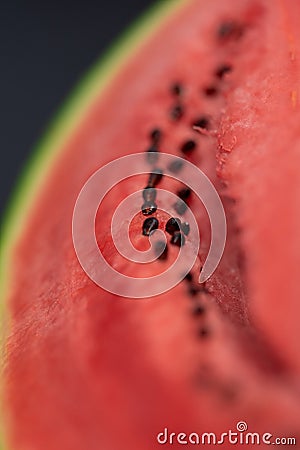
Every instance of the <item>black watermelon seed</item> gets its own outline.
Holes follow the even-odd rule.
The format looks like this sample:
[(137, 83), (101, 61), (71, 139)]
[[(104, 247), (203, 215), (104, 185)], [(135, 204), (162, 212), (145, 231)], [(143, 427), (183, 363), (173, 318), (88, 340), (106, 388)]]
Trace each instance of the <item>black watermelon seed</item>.
[(241, 37), (243, 32), (242, 27), (237, 23), (233, 21), (227, 21), (222, 23), (219, 27), (217, 31), (217, 38), (220, 40), (237, 39)]
[(200, 291), (200, 289), (196, 286), (192, 285), (190, 286), (188, 291), (190, 296), (193, 297), (195, 297)]
[(190, 272), (186, 274), (184, 278), (186, 281), (191, 282), (193, 279), (192, 273)]
[(162, 134), (161, 130), (158, 128), (156, 128), (152, 130), (150, 134), (150, 138), (153, 144), (158, 144), (159, 140), (160, 141)]
[(205, 327), (201, 327), (198, 332), (199, 337), (201, 338), (205, 338), (209, 337), (210, 333), (209, 329)]
[(232, 71), (232, 66), (228, 64), (223, 64), (218, 67), (215, 72), (215, 76), (220, 79), (221, 79), (225, 76), (224, 75)]
[(209, 86), (205, 87), (203, 91), (206, 96), (209, 97), (213, 97), (217, 95), (218, 94), (218, 90), (216, 86), (210, 85), (212, 86)]
[(178, 246), (179, 247), (183, 246), (185, 243), (185, 239), (184, 235), (180, 232), (175, 232), (172, 237), (170, 242), (174, 245)]
[(185, 202), (181, 200), (178, 200), (174, 205), (173, 204), (174, 208), (179, 215), (183, 215), (186, 211), (187, 210), (187, 206)]
[(177, 192), (177, 196), (181, 199), (183, 200), (187, 200), (190, 197), (191, 193), (191, 189), (187, 188), (184, 188), (182, 189)]
[(163, 176), (163, 171), (160, 169), (154, 169), (152, 173), (150, 173), (148, 181), (148, 186), (151, 187), (155, 187), (161, 180)]
[(156, 241), (154, 245), (154, 250), (155, 254), (159, 260), (166, 260), (168, 255), (168, 248), (164, 241)]
[(181, 147), (181, 152), (184, 154), (189, 154), (193, 151), (195, 150), (196, 146), (196, 142), (193, 140), (188, 140), (184, 142)]
[(201, 116), (192, 123), (192, 127), (193, 126), (201, 128), (208, 129), (209, 127), (210, 122), (208, 117), (206, 116)]
[(182, 94), (183, 89), (181, 84), (177, 82), (172, 85), (170, 90), (173, 95), (178, 96)]
[(143, 215), (150, 215), (156, 212), (157, 208), (157, 205), (153, 202), (145, 202), (142, 206), (141, 210), (142, 210)]
[(175, 104), (177, 105), (173, 106), (170, 112), (170, 116), (172, 120), (177, 121), (181, 119), (183, 115), (184, 111), (183, 110), (183, 106), (180, 104)]
[(190, 226), (188, 222), (184, 222), (182, 223), (181, 224), (181, 229), (183, 233), (187, 236), (189, 234), (190, 230)]
[(144, 236), (149, 236), (151, 233), (152, 232), (157, 229), (159, 224), (158, 220), (154, 217), (146, 218), (143, 224), (142, 232)]
[(166, 224), (165, 230), (171, 235), (172, 235), (176, 232), (180, 231), (180, 223), (181, 223), (180, 219), (176, 218), (170, 218)]
[(148, 186), (147, 185), (143, 191), (143, 197), (146, 203), (147, 202), (155, 202), (157, 193), (156, 189), (152, 187)]
[(157, 147), (153, 146), (151, 146), (147, 151), (147, 161), (151, 164), (155, 164), (157, 162), (159, 155), (159, 151)]
[(205, 315), (203, 314), (207, 311), (206, 310), (203, 305), (198, 304), (197, 306), (196, 304), (192, 311), (192, 314), (195, 316), (200, 316)]
[(171, 173), (175, 173), (173, 174), (179, 173), (183, 166), (183, 161), (178, 159), (173, 161), (169, 164), (168, 169)]

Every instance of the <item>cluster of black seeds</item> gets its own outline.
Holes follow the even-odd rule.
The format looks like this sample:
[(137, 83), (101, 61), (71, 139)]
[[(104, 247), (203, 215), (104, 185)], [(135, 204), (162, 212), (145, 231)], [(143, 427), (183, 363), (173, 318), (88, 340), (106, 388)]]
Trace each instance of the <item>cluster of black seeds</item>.
[[(163, 176), (163, 171), (158, 168), (153, 168), (149, 176), (147, 185), (143, 191), (143, 198), (144, 202), (141, 208), (143, 215), (151, 215), (155, 213), (157, 209), (156, 199), (157, 193), (155, 188), (161, 180)], [(167, 223), (166, 230), (171, 236), (170, 243), (181, 248), (185, 243), (185, 237), (190, 233), (190, 225), (186, 222), (182, 223), (180, 219), (171, 218)], [(175, 82), (170, 86), (170, 92), (174, 99), (174, 104), (171, 110), (171, 118), (175, 121), (180, 119), (183, 114), (183, 108), (182, 99), (183, 87), (181, 83)], [(147, 159), (150, 164), (154, 165), (157, 163), (159, 155), (159, 146), (162, 136), (162, 131), (158, 128), (153, 128), (149, 135), (150, 141), (150, 145), (147, 151)], [(191, 190), (186, 187), (177, 192), (179, 199), (173, 206), (179, 215), (183, 215), (187, 208), (185, 201), (190, 197)], [(157, 218), (147, 218), (143, 224), (142, 231), (143, 235), (148, 236), (158, 228), (159, 224)], [(166, 259), (168, 250), (163, 241), (158, 241), (155, 245), (155, 252), (159, 255), (159, 259)], [(181, 151), (184, 155), (189, 155), (192, 151), (196, 149), (196, 142), (193, 140), (188, 140), (182, 144)], [(168, 168), (170, 172), (175, 174), (179, 173), (183, 165), (183, 161), (179, 160), (174, 160), (169, 164)]]
[[(147, 160), (153, 167), (149, 175), (147, 186), (143, 189), (143, 198), (144, 202), (141, 208), (143, 215), (148, 216), (153, 215), (157, 210), (156, 198), (157, 194), (156, 188), (163, 176), (163, 172), (160, 168), (155, 167), (158, 161), (161, 141), (163, 134), (161, 128), (155, 127), (150, 131), (149, 136), (150, 141), (148, 149), (146, 151)], [(185, 244), (185, 237), (190, 233), (190, 226), (187, 222), (183, 222), (178, 218), (170, 218), (167, 223), (165, 229), (167, 233), (171, 235), (170, 243), (174, 245), (180, 247)], [(180, 120), (184, 115), (184, 105), (183, 101), (184, 87), (181, 82), (172, 82), (170, 89), (170, 93), (173, 99), (173, 104), (170, 110), (170, 119), (175, 122)], [(228, 63), (224, 62), (214, 69), (212, 82), (202, 88), (203, 94), (208, 97), (216, 97), (220, 91), (219, 84), (226, 74), (233, 70), (232, 66)], [(218, 29), (216, 34), (218, 41), (224, 43), (230, 40), (235, 40), (241, 37), (243, 32), (243, 27), (239, 24), (233, 21), (226, 21), (221, 24)], [(186, 202), (190, 197), (192, 191), (188, 188), (183, 188), (177, 192), (178, 199), (173, 206), (177, 213), (181, 216), (186, 212), (188, 206)], [(197, 148), (197, 141), (191, 138), (184, 141), (179, 148), (181, 155), (185, 158), (190, 156)], [(159, 224), (157, 219), (152, 216), (144, 220), (142, 231), (143, 235), (148, 236), (158, 228)], [(190, 124), (191, 128), (210, 129), (210, 118), (206, 115), (202, 115), (195, 118)], [(160, 259), (167, 259), (168, 249), (163, 240), (155, 243), (155, 250)], [(175, 159), (168, 166), (169, 173), (178, 174), (182, 169), (184, 161)], [(199, 287), (194, 285), (190, 279), (189, 294), (194, 297), (199, 291)], [(202, 309), (198, 305), (195, 311), (195, 315), (202, 315)], [(208, 333), (202, 330), (203, 337)], [(204, 288), (201, 288), (202, 293)]]
[[(183, 224), (179, 218), (170, 218), (167, 222), (165, 228), (166, 232), (171, 235), (170, 244), (180, 247), (185, 244), (185, 236), (189, 235), (190, 227), (187, 222), (183, 222)], [(158, 219), (154, 217), (150, 217), (144, 220), (142, 228), (142, 233), (144, 236), (148, 236), (157, 229), (158, 229), (159, 225)], [(159, 241), (155, 243), (154, 250), (159, 259), (164, 260), (167, 258), (168, 250), (167, 246), (165, 245), (164, 241)]]

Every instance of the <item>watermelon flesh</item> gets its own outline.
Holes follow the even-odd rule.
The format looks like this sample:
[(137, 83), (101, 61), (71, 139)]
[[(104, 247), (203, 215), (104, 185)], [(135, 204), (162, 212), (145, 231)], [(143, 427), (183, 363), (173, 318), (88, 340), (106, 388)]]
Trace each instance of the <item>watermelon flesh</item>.
[[(297, 278), (300, 255), (299, 231), (300, 226), (298, 166), (300, 141), (299, 122), (299, 79), (300, 5), (295, 1), (235, 0), (224, 2), (191, 0), (170, 11), (168, 18), (130, 59), (105, 90), (95, 97), (77, 127), (66, 139), (37, 196), (13, 255), (13, 283), (8, 301), (11, 320), (6, 346), (5, 395), (9, 448), (18, 450), (149, 449), (161, 448), (156, 436), (167, 427), (169, 433), (235, 432), (238, 421), (247, 422), (249, 432), (271, 433), (276, 437), (299, 436), (299, 294)], [(210, 225), (204, 209), (192, 193), (189, 205), (198, 221), (201, 237), (201, 249), (192, 273), (193, 280), (186, 279), (171, 290), (157, 297), (138, 301), (118, 297), (97, 287), (81, 268), (73, 246), (71, 228), (74, 205), (82, 186), (95, 171), (115, 158), (147, 150), (151, 144), (149, 135), (155, 127), (161, 130), (160, 151), (183, 156), (181, 148), (188, 141), (194, 141), (195, 147), (186, 158), (210, 177), (223, 201), (228, 225), (227, 243), (221, 264), (201, 291), (195, 281), (210, 244)], [(99, 210), (96, 223), (96, 234), (99, 247), (108, 261), (122, 273), (147, 277), (166, 269), (179, 250), (176, 246), (168, 245), (168, 258), (146, 265), (130, 264), (115, 251), (109, 231), (112, 215), (118, 204), (130, 194), (145, 187), (147, 175), (130, 179), (114, 188)], [(147, 249), (147, 238), (142, 235), (143, 214), (139, 212), (129, 232), (137, 248)], [(158, 187), (175, 192), (181, 185), (164, 176)], [(163, 231), (168, 217), (159, 210), (154, 215)], [(181, 444), (174, 438), (173, 448), (182, 448)], [(199, 130), (192, 127), (206, 118)]]

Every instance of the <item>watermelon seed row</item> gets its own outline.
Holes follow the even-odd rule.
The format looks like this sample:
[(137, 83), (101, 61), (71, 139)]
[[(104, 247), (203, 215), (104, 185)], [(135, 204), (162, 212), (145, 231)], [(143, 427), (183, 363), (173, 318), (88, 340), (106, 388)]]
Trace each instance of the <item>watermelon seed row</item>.
[[(155, 188), (161, 180), (163, 176), (163, 171), (155, 167), (149, 176), (147, 185), (143, 191), (144, 204), (142, 206), (142, 213), (145, 215), (151, 215), (155, 213), (157, 209), (156, 200), (157, 193)], [(172, 217), (168, 221), (165, 227), (165, 231), (171, 235), (170, 243), (176, 246), (182, 246), (185, 242), (185, 237), (190, 233), (190, 225), (186, 222), (181, 223), (181, 219)], [(182, 100), (183, 86), (180, 82), (174, 82), (170, 87), (170, 92), (174, 99), (174, 103), (169, 112), (171, 120), (178, 121), (184, 116), (184, 108)], [(151, 165), (155, 165), (159, 158), (159, 154), (162, 132), (161, 128), (154, 128), (150, 133), (150, 145), (147, 151), (147, 157), (148, 161)], [(225, 42), (231, 39), (236, 39), (240, 37), (242, 33), (242, 29), (240, 25), (234, 22), (230, 21), (221, 24), (217, 32), (217, 36), (219, 40)], [(186, 187), (177, 192), (178, 199), (173, 206), (176, 211), (179, 215), (183, 215), (187, 209), (186, 199), (187, 201), (191, 194), (191, 190)], [(152, 217), (144, 220), (142, 231), (144, 236), (148, 236), (159, 227), (159, 223), (156, 218)], [(180, 150), (181, 154), (188, 158), (197, 148), (197, 142), (193, 139), (188, 139), (182, 143)], [(206, 286), (194, 286), (191, 273), (185, 277), (189, 284), (189, 293), (191, 297), (197, 296), (199, 292), (203, 292), (208, 293)], [(209, 130), (210, 126), (210, 120), (208, 116), (202, 115), (190, 123), (192, 128), (196, 127), (205, 130)], [(232, 71), (232, 66), (226, 62), (215, 68), (214, 77), (218, 80), (222, 80), (226, 74)], [(164, 241), (157, 241), (154, 246), (154, 250), (157, 254), (159, 259), (165, 260), (167, 258), (168, 248)], [(219, 94), (219, 90), (218, 83), (215, 82), (203, 88), (204, 95), (208, 97), (213, 97)], [(169, 164), (168, 169), (171, 173), (178, 174), (182, 168), (184, 163), (179, 160), (174, 160)], [(203, 315), (205, 311), (203, 305), (198, 304), (194, 307), (193, 314), (198, 317)], [(200, 337), (204, 338), (209, 335), (209, 329), (202, 325), (198, 332)]]

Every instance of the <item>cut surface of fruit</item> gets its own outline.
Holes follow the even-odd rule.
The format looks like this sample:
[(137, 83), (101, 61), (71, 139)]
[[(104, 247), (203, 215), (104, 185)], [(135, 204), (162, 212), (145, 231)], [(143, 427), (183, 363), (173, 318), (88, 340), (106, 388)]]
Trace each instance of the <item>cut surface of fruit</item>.
[[(84, 100), (76, 118), (63, 139), (54, 139), (49, 145), (54, 156), (26, 217), (11, 255), (8, 302), (10, 319), (5, 351), (5, 399), (10, 447), (17, 450), (82, 450), (153, 449), (162, 447), (156, 436), (167, 428), (172, 433), (225, 433), (236, 428), (238, 421), (247, 422), (249, 432), (272, 433), (271, 443), (278, 437), (299, 437), (299, 375), (300, 371), (297, 270), (300, 256), (298, 231), (300, 223), (298, 163), (300, 143), (299, 118), (299, 79), (300, 5), (295, 1), (231, 0), (226, 2), (190, 0), (183, 3), (175, 3), (156, 16), (159, 23), (154, 32), (144, 39), (108, 83), (97, 82), (98, 71), (94, 72), (92, 87)], [(99, 248), (111, 266), (128, 276), (150, 277), (167, 269), (183, 246), (191, 240), (190, 224), (186, 222), (186, 203), (198, 221), (201, 238), (200, 252), (193, 269), (175, 288), (155, 298), (139, 301), (118, 297), (97, 287), (83, 271), (77, 259), (72, 240), (72, 217), (75, 203), (82, 186), (95, 171), (113, 159), (145, 150), (150, 174), (128, 179), (114, 187), (101, 204), (96, 218), (95, 233)], [(159, 171), (159, 151), (181, 156), (196, 165), (211, 179), (223, 202), (228, 222), (227, 242), (223, 258), (217, 270), (203, 287), (196, 283), (207, 253), (211, 237), (209, 221), (203, 206), (187, 188)], [(110, 225), (117, 205), (136, 190), (142, 190), (141, 209), (130, 225), (130, 238), (138, 250), (148, 249), (148, 236), (159, 229), (165, 233), (168, 244), (165, 249), (158, 243), (159, 259), (148, 264), (130, 263), (117, 252), (110, 234)], [(175, 217), (171, 217), (162, 211), (159, 188), (178, 194)], [(171, 170), (180, 175), (181, 167), (175, 160)], [(183, 445), (173, 436), (172, 449)]]

